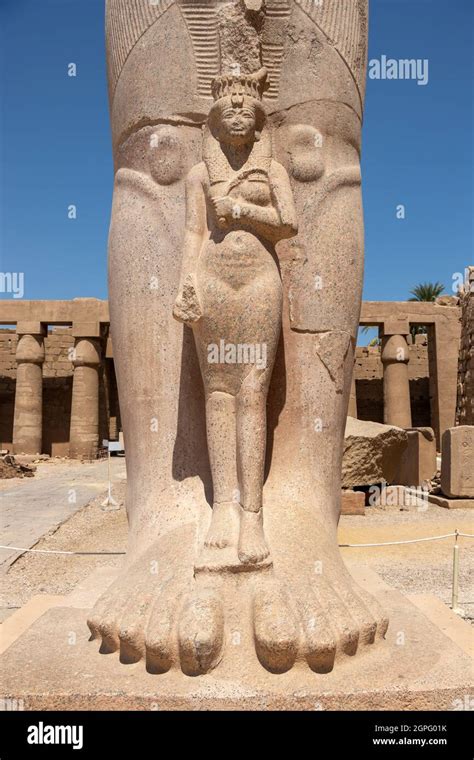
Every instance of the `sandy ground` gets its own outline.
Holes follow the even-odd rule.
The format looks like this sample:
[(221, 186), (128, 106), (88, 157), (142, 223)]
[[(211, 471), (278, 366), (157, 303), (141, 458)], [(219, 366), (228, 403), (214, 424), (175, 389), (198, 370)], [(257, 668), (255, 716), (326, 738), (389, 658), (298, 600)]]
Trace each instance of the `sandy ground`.
[[(368, 565), (389, 584), (405, 593), (432, 593), (447, 604), (451, 602), (453, 538), (443, 540), (405, 545), (368, 548), (342, 548), (343, 556)], [(28, 553), (16, 560), (0, 580), (0, 621), (5, 619), (32, 596), (41, 593), (66, 594), (100, 565), (118, 565), (123, 557), (104, 554), (89, 556), (76, 556)], [(452, 533), (456, 528), (462, 532), (474, 534), (474, 510), (448, 510), (430, 505), (426, 511), (401, 511), (396, 507), (368, 508), (366, 516), (342, 516), (340, 524), (339, 539), (341, 544), (373, 543), (404, 540)], [(100, 506), (106, 494), (100, 493), (57, 528), (53, 528), (35, 545), (36, 549), (100, 552), (125, 552), (127, 537), (127, 523), (123, 502), (125, 487), (123, 478), (115, 483), (113, 494), (122, 507), (117, 511), (104, 511)], [(467, 619), (474, 619), (474, 539), (459, 538), (460, 552), (459, 601)]]
[[(362, 548), (342, 548), (343, 556), (354, 558), (367, 565), (381, 576), (386, 583), (407, 594), (432, 593), (447, 604), (451, 604), (453, 565), (453, 547), (455, 539), (453, 537), (442, 540), (393, 546)], [(339, 538), (341, 544), (373, 543), (408, 540), (451, 533), (456, 530), (474, 535), (474, 510), (449, 510), (430, 504), (425, 512), (416, 510), (402, 511), (395, 507), (383, 509), (371, 507), (366, 510), (366, 516), (343, 516), (340, 523)], [(474, 538), (458, 538), (459, 548), (459, 606), (464, 610), (466, 619), (474, 619)]]
[[(34, 477), (0, 480), (1, 521), (0, 540), (2, 546), (9, 546), (30, 548), (45, 535), (70, 517), (97, 495), (103, 493), (108, 484), (108, 467), (106, 458), (86, 463), (57, 459), (51, 459), (37, 464), (37, 470)], [(123, 457), (111, 457), (111, 478), (115, 482), (125, 479), (125, 461)], [(7, 565), (19, 555), (16, 551), (0, 548), (0, 573), (5, 571)]]

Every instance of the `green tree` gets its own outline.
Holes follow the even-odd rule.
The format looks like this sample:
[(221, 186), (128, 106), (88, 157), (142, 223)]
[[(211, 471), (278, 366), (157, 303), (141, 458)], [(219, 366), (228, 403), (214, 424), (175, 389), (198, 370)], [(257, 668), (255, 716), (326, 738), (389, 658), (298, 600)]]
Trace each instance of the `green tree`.
[[(420, 283), (411, 290), (412, 297), (408, 299), (409, 301), (426, 302), (433, 302), (442, 294), (446, 287), (440, 282), (431, 283), (433, 282), (427, 282), (425, 283)], [(426, 334), (426, 327), (419, 325), (420, 326), (412, 325), (410, 329), (411, 334), (414, 342), (416, 334)]]
[(442, 294), (446, 287), (440, 282), (431, 283), (430, 281), (425, 283), (420, 283), (411, 290), (412, 297), (407, 300), (412, 301), (428, 301), (433, 302)]

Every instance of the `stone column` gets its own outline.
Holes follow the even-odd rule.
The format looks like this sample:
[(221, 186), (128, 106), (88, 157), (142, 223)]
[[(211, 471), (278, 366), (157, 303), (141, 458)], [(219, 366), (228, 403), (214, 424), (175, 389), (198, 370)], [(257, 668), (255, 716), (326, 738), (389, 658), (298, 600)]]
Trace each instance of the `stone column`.
[(19, 337), (16, 352), (17, 370), (13, 438), (13, 449), (14, 453), (39, 454), (42, 450), (42, 366), (45, 358), (44, 341), (45, 329), (43, 324), (39, 322), (22, 322), (17, 324), (16, 331)]
[(384, 327), (382, 342), (382, 353), (381, 358), (383, 366), (384, 410), (384, 423), (404, 428), (412, 427), (409, 380), (408, 371), (409, 352), (406, 337), (409, 333), (408, 324), (400, 325), (397, 320), (397, 325), (393, 327), (387, 324)]
[(84, 332), (91, 332), (90, 326), (86, 331), (73, 325), (73, 334), (75, 338), (74, 356), (72, 360), (74, 368), (70, 432), (70, 441), (69, 456), (74, 459), (95, 459), (97, 455), (99, 434), (99, 370), (101, 362), (100, 326), (93, 330), (94, 336), (84, 335)]

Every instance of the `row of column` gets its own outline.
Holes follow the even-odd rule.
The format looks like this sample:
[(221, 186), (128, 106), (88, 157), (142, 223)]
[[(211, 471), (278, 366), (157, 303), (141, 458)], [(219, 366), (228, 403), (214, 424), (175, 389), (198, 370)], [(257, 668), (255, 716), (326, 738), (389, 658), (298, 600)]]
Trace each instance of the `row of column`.
[[(36, 454), (42, 452), (42, 401), (43, 377), (42, 366), (45, 358), (44, 339), (46, 332), (45, 326), (38, 322), (26, 322), (17, 324), (18, 341), (16, 353), (17, 369), (13, 438), (13, 446), (16, 453)], [(91, 459), (96, 457), (99, 435), (99, 369), (101, 362), (101, 348), (100, 331), (93, 330), (94, 336), (84, 334), (87, 330), (72, 326), (75, 343), (72, 356), (74, 370), (70, 430), (70, 458)], [(384, 401), (384, 423), (408, 429), (412, 426), (408, 369), (409, 353), (407, 341), (408, 329), (403, 333), (398, 326), (398, 332), (385, 328), (382, 340), (382, 350)], [(349, 414), (356, 417), (355, 396), (353, 392)]]
[[(39, 322), (24, 322), (17, 325), (18, 342), (16, 351), (17, 371), (13, 435), (13, 448), (15, 453), (38, 454), (42, 451), (43, 364), (45, 357), (44, 338), (46, 334), (46, 326)], [(99, 440), (99, 368), (101, 364), (101, 349), (100, 330), (94, 329), (89, 331), (73, 325), (73, 334), (75, 342), (71, 357), (74, 369), (70, 429), (70, 458), (91, 459), (96, 458)], [(84, 332), (94, 332), (94, 335), (85, 335)]]

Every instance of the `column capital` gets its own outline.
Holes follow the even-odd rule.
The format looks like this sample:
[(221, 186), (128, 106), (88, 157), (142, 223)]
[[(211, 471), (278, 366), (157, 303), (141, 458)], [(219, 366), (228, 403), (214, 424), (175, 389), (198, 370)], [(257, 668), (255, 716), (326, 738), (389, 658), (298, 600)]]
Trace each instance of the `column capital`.
[(20, 333), (16, 348), (16, 355), (15, 357), (18, 364), (23, 363), (29, 363), (41, 365), (45, 359), (45, 351), (43, 337), (40, 333), (28, 333)]
[(390, 335), (384, 335), (382, 341), (381, 360), (383, 364), (398, 363), (403, 363), (407, 364), (409, 361), (409, 347), (405, 335), (401, 334), (394, 334)]
[(83, 337), (76, 337), (72, 361), (74, 367), (87, 366), (95, 367), (100, 365), (102, 356), (101, 343), (99, 338)]

